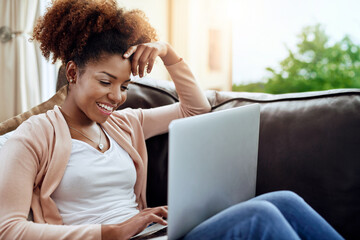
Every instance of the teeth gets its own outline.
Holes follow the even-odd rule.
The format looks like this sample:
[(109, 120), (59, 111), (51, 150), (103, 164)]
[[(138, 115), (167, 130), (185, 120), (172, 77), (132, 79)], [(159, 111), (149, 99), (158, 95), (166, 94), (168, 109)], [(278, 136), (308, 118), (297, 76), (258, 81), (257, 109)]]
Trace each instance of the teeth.
[(111, 107), (107, 105), (101, 103), (97, 103), (99, 106), (109, 111), (113, 111), (113, 107)]

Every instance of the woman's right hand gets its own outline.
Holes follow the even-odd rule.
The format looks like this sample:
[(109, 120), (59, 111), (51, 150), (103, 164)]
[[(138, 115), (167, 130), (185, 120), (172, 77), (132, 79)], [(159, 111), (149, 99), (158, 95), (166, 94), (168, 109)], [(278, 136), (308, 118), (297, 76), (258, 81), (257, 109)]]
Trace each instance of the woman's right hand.
[(101, 228), (101, 234), (102, 240), (108, 240), (118, 239), (116, 240), (128, 239), (144, 230), (149, 224), (154, 223), (158, 223), (163, 225), (167, 225), (166, 219), (168, 212), (168, 206), (161, 206), (163, 207), (147, 208), (145, 209), (133, 217), (122, 223), (118, 224), (102, 225)]
[(132, 46), (123, 54), (123, 58), (130, 58), (132, 55), (131, 68), (132, 73), (135, 77), (138, 73), (140, 77), (144, 76), (145, 69), (147, 65), (147, 73), (151, 72), (155, 62), (155, 60), (158, 56), (162, 59), (163, 63), (167, 66), (174, 64), (180, 61), (181, 59), (176, 53), (170, 44), (163, 42), (159, 41), (155, 42), (144, 43)]

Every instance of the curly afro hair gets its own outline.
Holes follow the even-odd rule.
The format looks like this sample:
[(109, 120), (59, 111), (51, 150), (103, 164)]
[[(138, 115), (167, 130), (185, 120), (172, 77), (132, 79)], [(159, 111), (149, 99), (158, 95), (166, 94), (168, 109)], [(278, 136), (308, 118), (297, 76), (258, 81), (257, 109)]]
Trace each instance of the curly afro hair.
[(88, 61), (96, 61), (104, 54), (123, 54), (130, 46), (151, 41), (157, 40), (156, 30), (149, 23), (144, 13), (139, 10), (126, 11), (125, 9), (118, 7), (115, 1), (111, 0), (55, 0), (47, 10), (44, 16), (39, 19), (34, 29), (32, 39), (37, 40), (40, 44), (40, 49), (47, 60), (52, 52), (53, 64), (58, 58), (65, 64), (72, 59), (79, 67), (85, 66)]

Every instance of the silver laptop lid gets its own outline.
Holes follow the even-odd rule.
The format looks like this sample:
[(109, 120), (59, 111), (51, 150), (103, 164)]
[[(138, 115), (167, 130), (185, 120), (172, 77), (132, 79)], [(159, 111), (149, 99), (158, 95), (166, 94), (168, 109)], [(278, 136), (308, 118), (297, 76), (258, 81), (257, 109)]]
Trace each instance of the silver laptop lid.
[(172, 121), (169, 127), (169, 171), (168, 194), (168, 239), (176, 239), (183, 236), (200, 223), (224, 209), (235, 204), (249, 199), (255, 196), (257, 164), (260, 112), (259, 103), (245, 106)]

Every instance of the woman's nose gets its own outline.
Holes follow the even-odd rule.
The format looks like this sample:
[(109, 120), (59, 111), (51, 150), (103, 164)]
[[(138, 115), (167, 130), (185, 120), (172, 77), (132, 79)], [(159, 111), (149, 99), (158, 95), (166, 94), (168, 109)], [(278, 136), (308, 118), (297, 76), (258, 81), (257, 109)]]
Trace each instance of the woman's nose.
[(116, 104), (122, 101), (123, 95), (122, 97), (122, 92), (120, 88), (116, 87), (117, 88), (113, 88), (111, 92), (108, 95), (109, 99), (115, 102)]

